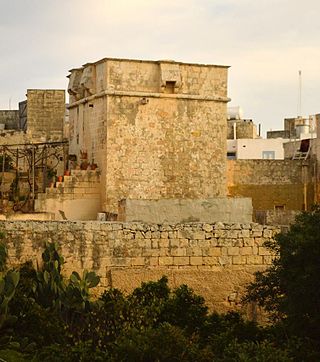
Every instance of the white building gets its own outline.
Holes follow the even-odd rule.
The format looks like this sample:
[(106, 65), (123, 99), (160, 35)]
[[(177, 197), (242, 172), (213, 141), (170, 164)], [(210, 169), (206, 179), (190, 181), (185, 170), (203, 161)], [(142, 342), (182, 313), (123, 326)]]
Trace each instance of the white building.
[(227, 155), (228, 159), (284, 159), (284, 151), (283, 144), (289, 140), (280, 138), (272, 139), (266, 139), (256, 138), (254, 139), (239, 139), (227, 140)]

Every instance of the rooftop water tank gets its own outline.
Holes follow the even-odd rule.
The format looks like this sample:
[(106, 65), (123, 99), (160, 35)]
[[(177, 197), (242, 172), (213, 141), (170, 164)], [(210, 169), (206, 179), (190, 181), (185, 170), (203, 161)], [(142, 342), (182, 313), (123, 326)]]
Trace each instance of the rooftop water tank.
[(310, 126), (308, 124), (304, 124), (302, 125), (296, 125), (296, 137), (298, 138), (302, 138), (303, 135), (310, 133), (310, 129), (309, 131)]
[(238, 120), (243, 119), (243, 111), (241, 107), (239, 106), (232, 106), (227, 108), (228, 118), (228, 120)]

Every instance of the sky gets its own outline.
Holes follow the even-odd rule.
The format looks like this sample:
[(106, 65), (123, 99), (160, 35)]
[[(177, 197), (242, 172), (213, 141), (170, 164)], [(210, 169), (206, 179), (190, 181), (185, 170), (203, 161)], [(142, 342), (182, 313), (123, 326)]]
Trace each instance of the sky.
[(24, 100), (27, 89), (40, 88), (66, 89), (68, 70), (107, 57), (159, 60), (168, 59), (185, 62), (229, 65), (228, 95), (231, 99), (230, 106), (241, 106), (245, 118), (250, 118), (257, 124), (261, 123), (263, 132), (283, 128), (283, 118), (297, 116), (299, 100), (299, 69), (302, 73), (301, 80), (302, 115), (320, 113), (320, 0), (133, 0), (0, 0), (0, 109), (17, 109), (19, 101)]

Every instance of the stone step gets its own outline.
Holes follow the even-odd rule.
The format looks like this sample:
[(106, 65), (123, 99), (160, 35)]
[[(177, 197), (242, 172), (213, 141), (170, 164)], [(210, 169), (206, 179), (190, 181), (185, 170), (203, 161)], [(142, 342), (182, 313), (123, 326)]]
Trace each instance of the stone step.
[(96, 169), (98, 170), (71, 170), (71, 177), (75, 177), (77, 180), (82, 181), (88, 181), (99, 180), (100, 178), (100, 170)]
[(94, 195), (100, 195), (100, 170), (71, 170), (71, 175), (63, 176), (63, 180), (55, 182), (54, 187), (47, 187), (44, 193), (40, 193), (36, 196), (39, 202), (51, 197), (57, 197), (57, 195), (64, 195), (67, 197), (74, 197), (71, 195), (77, 195), (81, 194), (84, 195), (89, 194)]

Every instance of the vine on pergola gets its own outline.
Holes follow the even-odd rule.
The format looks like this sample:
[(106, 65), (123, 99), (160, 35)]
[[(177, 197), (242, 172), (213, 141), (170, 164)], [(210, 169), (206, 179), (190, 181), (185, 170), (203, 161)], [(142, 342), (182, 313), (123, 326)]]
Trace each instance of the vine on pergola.
[[(28, 191), (22, 201), (18, 199), (14, 199), (13, 211), (23, 210), (27, 204), (27, 211), (33, 211), (34, 200), (37, 192), (44, 192), (47, 185), (48, 174), (54, 175), (57, 165), (64, 159), (60, 157), (65, 153), (66, 142), (48, 142), (46, 143), (4, 145), (0, 147), (0, 155), (2, 155), (2, 168), (0, 172), (2, 172), (1, 183), (1, 209), (3, 209), (4, 194), (3, 190), (4, 176), (4, 172), (11, 170), (16, 170), (16, 175), (12, 185), (12, 192), (14, 196), (17, 196), (19, 188), (21, 172), (19, 170), (19, 165), (22, 161), (27, 166), (26, 175), (27, 177)], [(42, 187), (39, 188), (37, 183), (38, 171), (40, 168), (42, 172)], [(8, 157), (10, 161), (6, 163)]]

